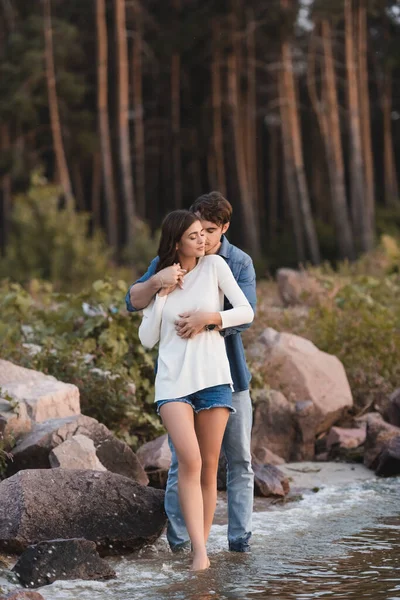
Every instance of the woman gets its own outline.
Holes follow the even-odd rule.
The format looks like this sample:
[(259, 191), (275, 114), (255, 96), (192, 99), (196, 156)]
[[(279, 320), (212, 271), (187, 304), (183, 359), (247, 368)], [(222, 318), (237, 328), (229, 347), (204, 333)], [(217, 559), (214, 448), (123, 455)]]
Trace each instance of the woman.
[[(252, 309), (223, 258), (217, 255), (205, 256), (205, 242), (201, 223), (193, 213), (180, 209), (167, 215), (162, 226), (157, 272), (176, 263), (186, 272), (182, 287), (164, 288), (160, 274), (160, 290), (153, 301), (143, 312), (143, 319), (139, 329), (139, 337), (144, 346), (150, 348), (159, 342), (158, 366), (155, 384), (155, 403), (177, 453), (178, 463), (178, 488), (181, 507), (193, 549), (192, 570), (202, 570), (209, 566), (206, 545), (215, 512), (217, 492), (216, 484), (218, 463), (223, 435), (232, 406), (232, 382), (224, 339), (218, 330), (251, 322), (254, 316)], [(205, 329), (191, 339), (183, 339), (177, 335), (175, 325), (181, 314), (194, 311), (196, 324)], [(223, 311), (224, 295), (234, 308)]]

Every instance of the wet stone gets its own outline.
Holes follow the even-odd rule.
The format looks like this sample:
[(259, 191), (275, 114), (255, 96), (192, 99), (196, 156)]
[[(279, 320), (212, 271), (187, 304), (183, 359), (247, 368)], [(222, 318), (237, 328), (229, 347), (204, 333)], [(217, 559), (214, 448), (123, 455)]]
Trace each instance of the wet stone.
[(13, 569), (22, 585), (31, 588), (41, 587), (52, 583), (58, 580), (71, 580), (75, 579), (88, 580), (107, 580), (116, 577), (115, 571), (98, 555), (95, 542), (83, 539), (70, 539), (68, 540), (59, 540), (45, 541), (35, 545), (29, 546), (21, 556)]

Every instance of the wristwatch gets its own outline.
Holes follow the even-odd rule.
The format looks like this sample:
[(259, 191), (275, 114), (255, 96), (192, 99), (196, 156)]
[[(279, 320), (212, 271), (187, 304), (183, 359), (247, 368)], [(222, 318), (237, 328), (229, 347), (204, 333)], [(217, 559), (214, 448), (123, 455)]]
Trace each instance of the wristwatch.
[(208, 331), (213, 331), (216, 327), (216, 325), (214, 324), (209, 324), (205, 326), (205, 329)]

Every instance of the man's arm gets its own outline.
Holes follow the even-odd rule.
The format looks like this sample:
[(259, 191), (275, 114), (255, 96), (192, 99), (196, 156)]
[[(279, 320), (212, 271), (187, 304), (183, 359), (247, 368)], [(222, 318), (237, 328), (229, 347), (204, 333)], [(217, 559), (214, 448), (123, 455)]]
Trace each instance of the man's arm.
[(148, 269), (143, 276), (130, 286), (125, 298), (128, 311), (133, 312), (146, 308), (158, 291), (162, 288), (170, 288), (177, 285), (182, 285), (183, 277), (186, 271), (182, 269), (179, 264), (172, 265), (156, 273), (157, 264), (159, 260), (157, 256), (150, 264)]
[[(248, 263), (244, 264), (240, 272), (237, 282), (250, 304), (255, 315), (257, 298), (256, 297), (256, 277), (254, 267), (251, 259)], [(228, 328), (221, 330), (220, 334), (224, 337), (243, 332), (250, 327), (251, 323), (240, 325), (240, 326)]]
[[(130, 286), (125, 298), (127, 310), (131, 312), (135, 312), (148, 306), (155, 295), (162, 286), (160, 284), (160, 279), (156, 273), (156, 269), (158, 261), (158, 256), (151, 261), (151, 262), (145, 274)], [(140, 289), (136, 294), (138, 286)]]

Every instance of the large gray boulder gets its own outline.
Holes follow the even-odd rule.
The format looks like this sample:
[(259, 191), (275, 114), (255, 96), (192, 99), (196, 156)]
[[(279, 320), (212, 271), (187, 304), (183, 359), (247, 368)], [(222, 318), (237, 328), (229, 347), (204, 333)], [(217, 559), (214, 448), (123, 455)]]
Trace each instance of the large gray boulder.
[(138, 484), (131, 479), (109, 472), (53, 469), (51, 470), (30, 470), (22, 471), (0, 483), (0, 550), (10, 553), (23, 551), (30, 545), (46, 540), (84, 538), (96, 542), (98, 549), (103, 555), (127, 552), (139, 549), (146, 544), (154, 542), (160, 535), (166, 523), (166, 516), (164, 510), (164, 492)]
[(263, 451), (268, 450), (286, 461), (291, 460), (296, 435), (293, 417), (293, 406), (280, 391), (267, 390), (258, 395), (255, 405), (253, 425), (251, 440), (251, 449), (254, 456), (261, 458)]
[(369, 468), (375, 470), (377, 474), (384, 475), (391, 475), (400, 474), (400, 428), (385, 422), (379, 413), (371, 413), (367, 419), (367, 428), (364, 455), (364, 464)]
[(398, 388), (390, 395), (384, 416), (386, 421), (395, 426), (400, 427), (400, 388)]
[(294, 461), (313, 460), (315, 456), (315, 442), (319, 420), (319, 413), (311, 400), (289, 402), (282, 393), (274, 390), (260, 390), (255, 396), (255, 405), (251, 444), (252, 454), (259, 461), (276, 465), (286, 461)]
[(62, 418), (80, 413), (80, 407), (79, 390), (75, 385), (59, 381), (54, 377), (34, 370), (21, 367), (0, 358), (0, 386), (3, 396), (11, 397), (14, 403), (24, 406), (30, 419), (36, 424), (52, 418)]
[(19, 558), (12, 570), (17, 576), (20, 583), (26, 588), (35, 588), (50, 584), (58, 580), (108, 580), (116, 577), (116, 573), (105, 560), (99, 556), (95, 542), (83, 539), (72, 539), (68, 540), (49, 540), (28, 547)]
[(265, 373), (269, 386), (273, 389), (282, 391), (288, 401), (294, 405), (298, 402), (304, 402), (311, 401), (313, 405), (312, 418), (315, 424), (315, 434), (327, 431), (353, 404), (352, 395), (343, 365), (336, 356), (331, 355), (319, 350), (310, 340), (288, 333), (280, 333), (271, 328), (267, 328), (261, 335), (256, 343), (249, 348), (248, 353), (261, 371)]
[(97, 458), (108, 471), (129, 477), (142, 484), (147, 486), (148, 478), (141, 464), (129, 446), (124, 442), (116, 438), (108, 428), (94, 419), (83, 415), (79, 415), (60, 419), (53, 419), (35, 426), (32, 431), (23, 438), (13, 449), (13, 461), (9, 463), (6, 475), (10, 476), (23, 469), (46, 469), (51, 467), (49, 456), (51, 451), (67, 440), (77, 435), (84, 435), (92, 440), (96, 449)]

